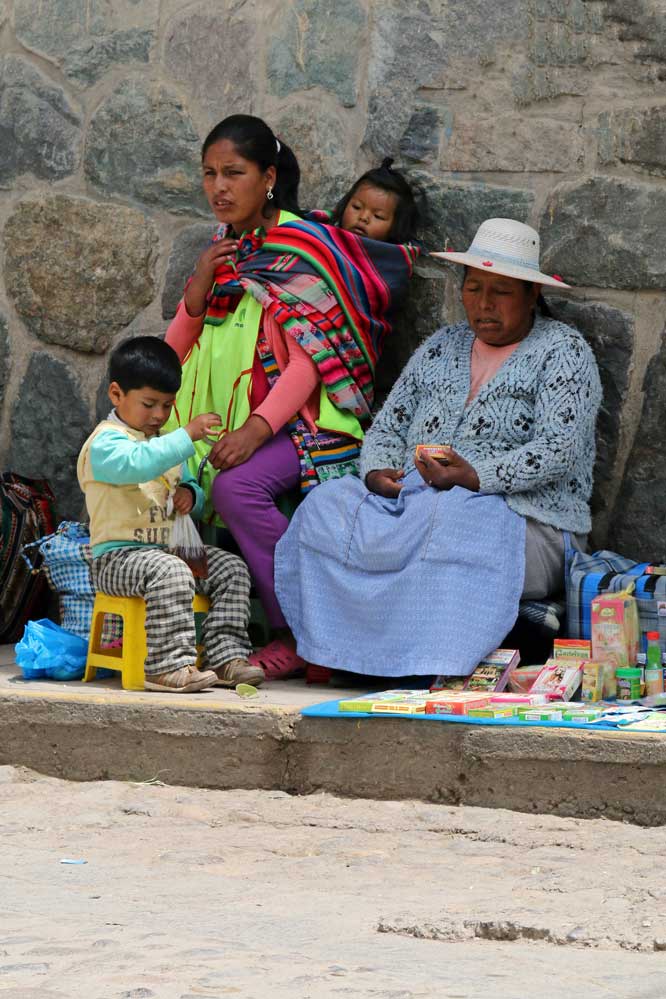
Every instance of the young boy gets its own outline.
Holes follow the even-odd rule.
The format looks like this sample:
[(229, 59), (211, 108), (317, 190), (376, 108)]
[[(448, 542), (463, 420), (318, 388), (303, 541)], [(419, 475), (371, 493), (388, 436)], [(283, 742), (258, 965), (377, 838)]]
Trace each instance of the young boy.
[[(231, 687), (242, 681), (256, 685), (264, 679), (263, 670), (248, 664), (249, 573), (242, 559), (219, 549), (207, 547), (208, 578), (196, 580), (187, 564), (168, 550), (174, 518), (166, 510), (170, 493), (177, 514), (198, 513), (203, 504), (203, 491), (181, 466), (194, 452), (193, 441), (202, 440), (221, 419), (213, 412), (196, 417), (186, 426), (160, 437), (159, 432), (170, 414), (181, 380), (181, 366), (175, 351), (159, 338), (139, 337), (122, 343), (111, 355), (109, 397), (115, 409), (95, 429), (82, 448), (77, 467), (79, 483), (86, 496), (93, 553), (93, 585), (102, 592), (117, 596), (141, 596), (146, 602), (147, 657), (145, 664), (145, 689), (189, 694), (216, 684)], [(196, 669), (195, 631), (192, 604), (195, 589), (212, 600), (202, 633), (206, 671)]]

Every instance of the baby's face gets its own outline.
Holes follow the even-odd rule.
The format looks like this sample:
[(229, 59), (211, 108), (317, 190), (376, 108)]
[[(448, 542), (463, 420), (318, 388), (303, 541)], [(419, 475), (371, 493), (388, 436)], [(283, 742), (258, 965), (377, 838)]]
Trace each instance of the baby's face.
[(394, 193), (388, 192), (364, 182), (350, 199), (341, 219), (341, 228), (359, 235), (379, 241), (386, 241), (391, 230), (397, 206), (397, 197)]

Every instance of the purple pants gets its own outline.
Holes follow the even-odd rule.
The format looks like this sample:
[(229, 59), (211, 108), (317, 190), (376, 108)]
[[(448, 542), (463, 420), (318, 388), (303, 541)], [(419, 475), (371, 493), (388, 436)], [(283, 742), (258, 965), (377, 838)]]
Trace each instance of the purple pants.
[(274, 586), (274, 553), (277, 542), (287, 529), (289, 519), (276, 508), (276, 498), (296, 487), (300, 480), (300, 464), (295, 446), (286, 431), (281, 431), (259, 448), (249, 460), (238, 466), (220, 472), (213, 481), (212, 502), (218, 514), (232, 533), (248, 566), (271, 628), (286, 627), (286, 622), (276, 598)]

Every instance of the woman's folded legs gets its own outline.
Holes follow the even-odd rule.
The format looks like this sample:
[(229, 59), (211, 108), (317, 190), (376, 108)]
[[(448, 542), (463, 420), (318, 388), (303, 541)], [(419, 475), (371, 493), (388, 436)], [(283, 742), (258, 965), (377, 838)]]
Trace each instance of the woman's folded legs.
[(276, 544), (287, 529), (288, 519), (275, 505), (279, 496), (297, 487), (300, 480), (300, 464), (296, 449), (288, 433), (284, 429), (264, 444), (245, 463), (219, 473), (213, 482), (212, 497), (214, 507), (233, 535), (248, 566), (271, 628), (277, 630), (288, 628), (276, 597), (274, 585), (274, 556)]

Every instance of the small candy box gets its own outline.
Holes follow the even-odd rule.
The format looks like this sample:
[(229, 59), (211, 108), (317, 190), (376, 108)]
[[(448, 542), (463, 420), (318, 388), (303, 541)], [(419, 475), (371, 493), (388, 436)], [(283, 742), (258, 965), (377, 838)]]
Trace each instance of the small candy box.
[(517, 705), (516, 710), (518, 718), (529, 718), (533, 720), (532, 716), (536, 714), (540, 715), (540, 720), (554, 716), (556, 717), (561, 715), (563, 711), (579, 710), (581, 706), (579, 702), (550, 702), (552, 703), (541, 705)]
[(531, 690), (531, 693), (545, 694), (549, 700), (560, 700), (567, 701), (571, 699), (582, 682), (583, 670), (583, 664), (575, 660), (562, 660), (548, 659)]
[(580, 639), (556, 639), (553, 644), (553, 658), (557, 660), (564, 659), (571, 659), (579, 661), (586, 661), (592, 658), (591, 641)]
[(591, 625), (592, 657), (593, 661), (608, 663), (620, 668), (634, 667), (637, 660), (639, 641), (639, 625), (636, 599), (625, 591), (617, 593), (606, 593), (595, 598), (591, 605)]
[(463, 695), (444, 697), (440, 695), (427, 701), (425, 711), (426, 714), (438, 714), (467, 715), (474, 708), (482, 708), (488, 706), (490, 701), (488, 696), (469, 694), (467, 696)]
[(515, 705), (500, 705), (492, 703), (485, 707), (471, 707), (467, 713), (470, 718), (504, 718), (515, 717), (517, 709)]
[(549, 698), (544, 694), (520, 694), (509, 692), (504, 692), (496, 694), (492, 694), (490, 698), (491, 704), (520, 706), (521, 705), (534, 706), (547, 703)]
[(593, 722), (599, 719), (604, 714), (604, 709), (600, 707), (579, 707), (572, 710), (564, 710), (562, 713), (562, 720), (566, 721), (589, 722)]
[(415, 449), (415, 458), (419, 459), (424, 455), (439, 462), (440, 464), (449, 465), (452, 450), (451, 445), (445, 444), (441, 445), (429, 444), (419, 444)]
[(502, 692), (506, 687), (510, 674), (520, 661), (519, 651), (510, 649), (497, 649), (480, 662), (468, 679), (464, 687), (464, 691), (475, 691), (493, 693)]
[(339, 701), (338, 709), (343, 712), (362, 712), (367, 713), (377, 709), (376, 705), (399, 702), (406, 705), (416, 706), (421, 705), (421, 712), (425, 710), (426, 699), (430, 696), (428, 691), (422, 690), (393, 689), (385, 691), (361, 695), (352, 699)]
[(583, 663), (583, 673), (581, 699), (586, 702), (596, 702), (601, 701), (604, 697), (604, 683), (606, 671), (606, 664), (598, 662), (588, 661)]

